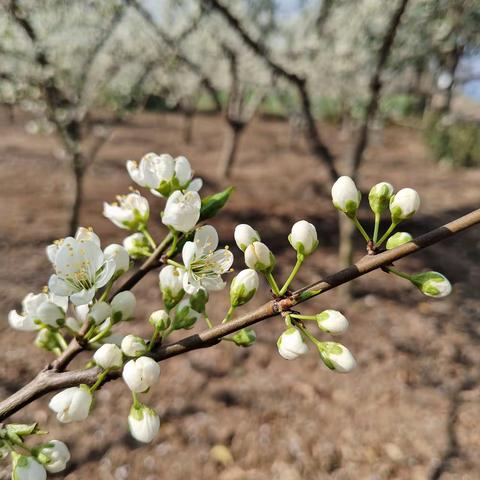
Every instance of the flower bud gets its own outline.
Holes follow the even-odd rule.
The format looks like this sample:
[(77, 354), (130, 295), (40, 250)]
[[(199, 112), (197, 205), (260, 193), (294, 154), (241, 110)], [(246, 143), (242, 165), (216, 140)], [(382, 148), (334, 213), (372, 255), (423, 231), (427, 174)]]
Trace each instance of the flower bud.
[(256, 241), (249, 245), (248, 246), (245, 251), (245, 261), (246, 265), (250, 268), (261, 272), (270, 273), (273, 269), (275, 265), (275, 258), (273, 254), (270, 250), (264, 243)]
[(149, 205), (147, 199), (143, 197), (137, 192), (133, 192), (127, 195), (117, 197), (118, 202), (110, 204), (104, 202), (104, 206), (103, 215), (120, 228), (132, 230), (139, 230), (147, 223), (149, 216)]
[(420, 205), (420, 198), (418, 194), (414, 189), (408, 188), (403, 188), (396, 193), (390, 200), (390, 209), (392, 220), (392, 222), (396, 224), (403, 220), (410, 218), (416, 213)]
[(163, 223), (179, 232), (189, 232), (194, 228), (200, 217), (201, 201), (199, 194), (197, 192), (187, 191), (184, 195), (181, 191), (177, 190), (170, 195), (166, 203), (162, 218)]
[(97, 301), (91, 308), (88, 314), (88, 318), (92, 320), (97, 326), (103, 322), (112, 315), (112, 309), (108, 303), (103, 301)]
[(170, 325), (171, 321), (168, 313), (164, 310), (156, 310), (150, 315), (149, 322), (154, 328), (155, 330), (162, 331), (166, 330)]
[(189, 301), (192, 308), (196, 311), (200, 313), (204, 313), (206, 305), (209, 299), (208, 291), (204, 288), (200, 286), (196, 292), (191, 295)]
[(140, 337), (130, 334), (123, 338), (121, 345), (121, 349), (124, 354), (129, 357), (137, 357), (143, 354), (147, 351), (147, 346), (145, 341)]
[(159, 283), (165, 307), (169, 310), (175, 307), (185, 294), (183, 287), (183, 271), (175, 266), (167, 265), (159, 273)]
[(146, 237), (141, 233), (135, 233), (123, 239), (123, 246), (126, 250), (129, 256), (134, 259), (138, 259), (144, 257), (149, 256), (151, 252), (150, 246)]
[(361, 199), (361, 193), (357, 188), (353, 180), (347, 176), (340, 176), (333, 186), (331, 191), (333, 204), (336, 208), (344, 213), (351, 218), (355, 218)]
[(160, 374), (160, 366), (152, 358), (144, 356), (127, 362), (124, 367), (122, 375), (125, 382), (131, 391), (139, 393), (147, 391), (157, 380)]
[(288, 238), (290, 243), (299, 255), (308, 256), (316, 249), (318, 245), (317, 232), (314, 226), (310, 223), (304, 220), (302, 220), (295, 223)]
[(12, 480), (47, 480), (47, 474), (45, 468), (34, 458), (30, 456), (21, 455), (15, 452), (12, 452), (13, 463), (12, 464)]
[(370, 206), (372, 210), (375, 214), (380, 215), (388, 208), (390, 200), (393, 194), (394, 188), (390, 183), (386, 182), (380, 182), (372, 187), (369, 193), (368, 197)]
[(410, 278), (413, 284), (425, 295), (436, 298), (441, 298), (447, 296), (451, 293), (452, 289), (451, 283), (449, 281), (443, 274), (434, 271), (431, 271), (413, 275)]
[(111, 244), (104, 249), (104, 255), (107, 260), (111, 258), (115, 261), (115, 273), (114, 278), (118, 278), (129, 269), (130, 263), (130, 259), (129, 255), (127, 251), (123, 246), (116, 244)]
[(248, 347), (254, 344), (256, 339), (256, 334), (254, 330), (250, 328), (245, 328), (235, 333), (232, 337), (231, 337), (235, 344), (242, 347)]
[(183, 299), (176, 307), (174, 313), (173, 328), (174, 330), (185, 329), (189, 329), (193, 327), (197, 320), (201, 317), (201, 313), (200, 313), (192, 308), (188, 299)]
[(251, 269), (242, 270), (232, 281), (230, 288), (230, 302), (233, 307), (237, 307), (246, 304), (255, 294), (259, 285), (259, 280), (257, 272)]
[(39, 450), (38, 457), (42, 462), (46, 470), (50, 473), (57, 473), (64, 470), (71, 457), (68, 447), (62, 441), (56, 440), (51, 440)]
[(57, 340), (54, 332), (47, 328), (42, 328), (38, 333), (35, 340), (35, 345), (40, 348), (44, 349), (51, 352), (55, 352), (59, 348)]
[(347, 373), (353, 370), (357, 365), (355, 359), (349, 350), (344, 346), (335, 342), (321, 342), (318, 347), (320, 354), (324, 363), (329, 369), (334, 370), (340, 373)]
[(115, 296), (111, 302), (112, 314), (112, 318), (115, 323), (132, 319), (134, 315), (134, 311), (136, 306), (136, 299), (134, 295), (131, 291), (124, 291), (119, 293)]
[(234, 238), (238, 248), (244, 252), (248, 246), (254, 242), (260, 242), (260, 237), (257, 231), (253, 229), (250, 225), (246, 224), (241, 224), (236, 226), (234, 233)]
[(132, 406), (128, 419), (129, 430), (132, 436), (137, 440), (144, 443), (150, 443), (159, 431), (160, 423), (159, 417), (155, 411), (144, 405), (140, 405), (136, 406)]
[(80, 387), (74, 387), (68, 388), (55, 395), (49, 402), (49, 408), (57, 413), (57, 419), (63, 423), (67, 423), (85, 420), (88, 416), (92, 401), (92, 395), (87, 385), (80, 385)]
[(347, 318), (339, 311), (329, 309), (322, 312), (316, 315), (316, 320), (319, 328), (324, 331), (330, 333), (334, 334), (338, 334), (342, 333), (346, 331), (349, 325)]
[(412, 240), (413, 237), (408, 233), (406, 232), (397, 232), (388, 239), (386, 243), (386, 249), (389, 250), (393, 249), (408, 242)]
[(282, 333), (277, 342), (277, 346), (279, 354), (285, 359), (290, 360), (294, 359), (308, 352), (308, 346), (304, 341), (303, 337), (301, 333), (298, 329), (294, 327), (290, 327)]
[(50, 301), (46, 301), (39, 306), (36, 313), (37, 319), (44, 324), (51, 326), (55, 328), (59, 327), (64, 325), (65, 321), (65, 311), (57, 305)]
[(110, 343), (106, 343), (97, 350), (93, 356), (93, 359), (98, 366), (105, 370), (108, 369), (121, 368), (123, 364), (122, 356), (122, 352), (118, 346)]

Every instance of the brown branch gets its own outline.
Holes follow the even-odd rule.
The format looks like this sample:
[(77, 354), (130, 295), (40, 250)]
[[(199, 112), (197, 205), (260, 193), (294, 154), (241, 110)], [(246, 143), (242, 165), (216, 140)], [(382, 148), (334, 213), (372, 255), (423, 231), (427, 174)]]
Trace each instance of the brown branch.
[(144, 19), (167, 46), (171, 49), (172, 53), (177, 60), (182, 63), (193, 73), (198, 76), (200, 82), (211, 97), (215, 104), (216, 109), (221, 112), (222, 106), (219, 93), (208, 76), (203, 72), (201, 66), (196, 63), (179, 51), (179, 45), (176, 39), (170, 37), (155, 21), (152, 15), (136, 0), (124, 0), (124, 2), (134, 8)]
[[(359, 262), (320, 281), (305, 287), (282, 299), (269, 301), (254, 311), (208, 330), (189, 336), (171, 344), (158, 348), (152, 355), (158, 362), (197, 349), (209, 347), (216, 344), (225, 336), (289, 310), (299, 304), (379, 268), (389, 265), (398, 260), (457, 234), (480, 223), (480, 208), (445, 225), (420, 236), (413, 240), (392, 250), (385, 251), (376, 255), (368, 255), (362, 258)], [(25, 406), (49, 392), (83, 383), (91, 385), (96, 381), (100, 370), (95, 367), (85, 370), (79, 370), (67, 372), (59, 372), (53, 369), (42, 370), (33, 380), (11, 396), (0, 403), (0, 421), (4, 420)], [(120, 372), (114, 372), (106, 379), (111, 380), (120, 376)]]
[(395, 37), (403, 15), (408, 4), (408, 0), (400, 0), (398, 5), (391, 18), (380, 48), (377, 55), (375, 67), (372, 73), (369, 84), (369, 100), (363, 122), (360, 129), (356, 144), (355, 144), (350, 162), (350, 175), (355, 179), (357, 173), (362, 160), (363, 154), (368, 144), (369, 129), (370, 123), (377, 111), (382, 88), (381, 76), (385, 67), (394, 42)]
[(299, 76), (296, 73), (288, 71), (285, 67), (273, 60), (266, 46), (255, 40), (250, 35), (244, 28), (239, 20), (218, 0), (201, 0), (206, 8), (213, 8), (225, 19), (232, 29), (236, 31), (244, 42), (254, 53), (265, 61), (265, 62), (276, 75), (285, 79), (296, 88), (301, 100), (303, 115), (307, 124), (306, 134), (313, 155), (322, 161), (328, 170), (331, 182), (334, 183), (339, 176), (334, 163), (335, 159), (333, 154), (321, 138), (312, 110), (311, 101), (308, 92), (306, 79)]

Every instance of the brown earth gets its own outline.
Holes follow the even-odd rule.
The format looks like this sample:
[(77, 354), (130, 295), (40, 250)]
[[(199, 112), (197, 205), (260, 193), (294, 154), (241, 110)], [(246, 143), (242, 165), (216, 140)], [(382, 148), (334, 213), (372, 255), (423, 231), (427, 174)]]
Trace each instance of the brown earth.
[[(277, 355), (275, 343), (283, 324), (278, 317), (256, 327), (259, 342), (247, 351), (226, 343), (164, 362), (159, 384), (144, 399), (161, 414), (162, 424), (158, 439), (150, 446), (140, 446), (127, 434), (126, 419), (130, 404), (129, 392), (121, 381), (111, 383), (98, 393), (95, 411), (84, 423), (66, 426), (58, 423), (47, 407), (48, 397), (35, 402), (14, 418), (21, 422), (36, 421), (71, 447), (73, 463), (65, 479), (216, 479), (223, 480), (372, 479), (480, 479), (480, 407), (480, 358), (479, 229), (474, 229), (399, 263), (407, 272), (430, 268), (445, 272), (454, 283), (454, 292), (447, 300), (428, 300), (399, 279), (377, 271), (355, 282), (355, 300), (345, 305), (334, 291), (304, 305), (301, 312), (310, 313), (337, 307), (348, 315), (352, 327), (340, 340), (354, 352), (360, 367), (349, 376), (328, 372), (315, 353), (289, 363)], [(31, 378), (51, 357), (31, 346), (33, 335), (10, 330), (6, 320), (8, 309), (15, 308), (26, 293), (41, 289), (51, 271), (43, 249), (50, 241), (65, 234), (71, 197), (71, 179), (67, 165), (54, 155), (58, 147), (53, 138), (27, 135), (21, 121), (12, 127), (2, 120), (0, 135), (0, 249), (3, 266), (0, 270), (1, 396), (5, 397)], [(213, 221), (225, 243), (233, 244), (233, 227), (240, 222), (252, 223), (277, 255), (281, 279), (285, 277), (295, 258), (286, 238), (292, 223), (302, 217), (314, 222), (319, 232), (320, 248), (303, 267), (295, 284), (299, 286), (336, 270), (337, 216), (330, 203), (324, 167), (310, 157), (303, 142), (289, 150), (286, 123), (258, 120), (246, 131), (232, 179), (237, 191), (222, 215)], [(125, 161), (151, 151), (185, 154), (206, 182), (205, 194), (224, 187), (215, 179), (223, 127), (219, 117), (196, 118), (193, 145), (182, 145), (180, 116), (144, 114), (130, 118), (126, 125), (120, 126), (88, 174), (82, 224), (93, 226), (105, 243), (121, 241), (125, 234), (101, 216), (102, 202), (126, 191), (130, 183), (124, 167)], [(422, 194), (421, 212), (404, 227), (416, 235), (479, 206), (480, 170), (454, 171), (433, 162), (416, 128), (389, 127), (383, 134), (374, 133), (359, 183), (365, 191), (376, 181), (388, 180), (398, 188), (410, 185)], [(139, 301), (137, 322), (127, 328), (148, 336), (149, 329), (143, 317), (160, 306), (155, 272), (134, 289)], [(339, 155), (346, 150), (350, 136), (341, 137), (335, 127), (324, 126), (324, 136)], [(210, 316), (218, 322), (226, 310), (225, 292), (212, 301)], [(265, 286), (253, 303), (265, 302), (269, 295)], [(372, 229), (371, 217), (365, 208), (361, 219)], [(235, 248), (237, 268), (242, 268), (241, 256)], [(154, 231), (160, 234), (160, 223), (156, 217)], [(152, 204), (160, 208), (161, 201), (152, 197)], [(3, 478), (8, 478), (8, 465), (4, 464)], [(357, 256), (363, 255), (359, 240)]]

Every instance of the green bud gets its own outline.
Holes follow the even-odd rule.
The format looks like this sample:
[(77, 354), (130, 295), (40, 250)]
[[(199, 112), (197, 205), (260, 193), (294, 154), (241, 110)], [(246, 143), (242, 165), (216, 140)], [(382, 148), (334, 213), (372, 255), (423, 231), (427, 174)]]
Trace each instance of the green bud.
[(441, 298), (450, 294), (452, 289), (451, 283), (449, 281), (443, 274), (434, 271), (430, 271), (410, 276), (411, 282), (425, 295), (436, 298)]
[(245, 328), (233, 334), (232, 338), (234, 342), (237, 346), (246, 347), (253, 345), (256, 339), (256, 334), (254, 330), (250, 328)]
[(174, 330), (185, 329), (191, 329), (202, 314), (192, 308), (188, 299), (184, 299), (177, 305), (174, 312), (173, 328)]
[(246, 304), (255, 294), (259, 285), (259, 280), (257, 272), (251, 269), (245, 269), (240, 272), (232, 281), (230, 288), (230, 301), (232, 306), (235, 307)]
[(408, 233), (406, 232), (397, 232), (389, 238), (386, 244), (386, 249), (389, 250), (393, 249), (408, 242), (412, 240), (413, 237)]
[(386, 182), (380, 182), (372, 187), (370, 191), (368, 196), (369, 202), (371, 208), (374, 213), (380, 215), (388, 208), (390, 200), (393, 194), (394, 188), (390, 183)]
[(203, 288), (199, 288), (199, 290), (190, 297), (190, 306), (196, 311), (200, 313), (204, 313), (205, 311), (205, 307), (209, 299), (209, 295), (207, 290)]

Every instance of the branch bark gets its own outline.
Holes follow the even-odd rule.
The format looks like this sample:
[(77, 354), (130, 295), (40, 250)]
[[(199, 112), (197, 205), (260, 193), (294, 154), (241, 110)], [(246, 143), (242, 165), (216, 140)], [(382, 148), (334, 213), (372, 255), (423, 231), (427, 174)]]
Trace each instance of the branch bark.
[(334, 164), (335, 158), (333, 154), (322, 139), (312, 111), (311, 102), (308, 92), (306, 79), (301, 77), (294, 73), (289, 71), (273, 59), (265, 46), (261, 42), (254, 39), (244, 28), (239, 20), (218, 0), (201, 0), (206, 8), (213, 8), (225, 19), (232, 29), (236, 31), (246, 45), (258, 56), (263, 59), (266, 63), (276, 75), (283, 78), (296, 88), (300, 98), (303, 112), (307, 126), (306, 131), (307, 139), (310, 145), (311, 150), (314, 156), (323, 162), (328, 171), (331, 182), (334, 183), (339, 176), (336, 168)]
[[(168, 345), (159, 347), (152, 355), (159, 362), (190, 351), (215, 345), (224, 337), (244, 328), (277, 315), (294, 307), (299, 304), (379, 268), (389, 265), (398, 260), (455, 235), (480, 223), (480, 208), (392, 250), (385, 251), (376, 255), (367, 255), (355, 264), (328, 277), (298, 290), (285, 298), (269, 301), (252, 312), (199, 333), (187, 337)], [(33, 380), (18, 391), (0, 403), (0, 422), (4, 420), (35, 400), (52, 391), (82, 384), (93, 385), (97, 379), (100, 369), (95, 367), (85, 370), (78, 370), (63, 372), (48, 366), (38, 374)], [(76, 339), (69, 347), (71, 356), (82, 350), (81, 344), (76, 345)], [(113, 372), (108, 376), (107, 381), (120, 377), (120, 372)], [(60, 362), (62, 367), (66, 362)]]

